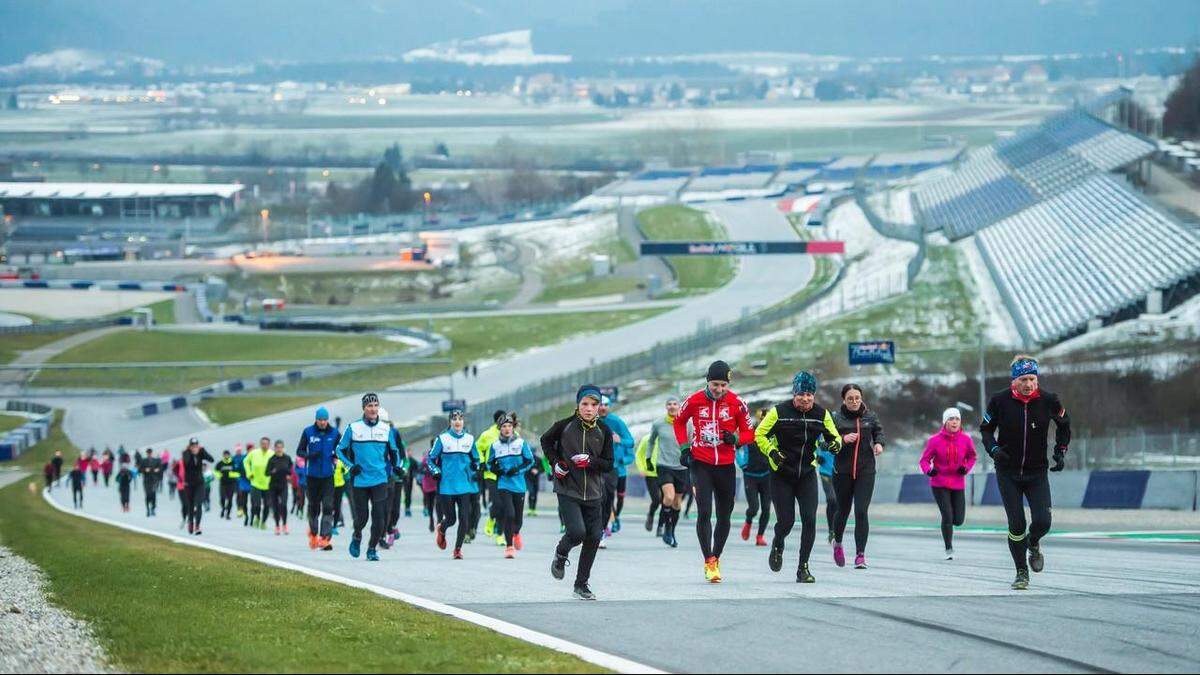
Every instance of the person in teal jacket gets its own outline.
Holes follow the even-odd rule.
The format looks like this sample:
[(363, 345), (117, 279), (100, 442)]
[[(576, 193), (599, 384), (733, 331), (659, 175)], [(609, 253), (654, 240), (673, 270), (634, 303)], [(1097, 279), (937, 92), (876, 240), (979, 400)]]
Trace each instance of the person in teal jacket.
[[(610, 412), (611, 400), (608, 396), (603, 396), (600, 408), (600, 419), (613, 432), (614, 470), (606, 479), (606, 494), (604, 502), (603, 522), (606, 526), (606, 535), (619, 532), (621, 528), (620, 516), (623, 509), (627, 483), (627, 467), (635, 461), (635, 441), (626, 423), (618, 416)], [(609, 527), (610, 517), (612, 521)]]
[(385, 528), (389, 474), (389, 466), (395, 466), (399, 453), (390, 424), (383, 423), (379, 417), (380, 401), (376, 393), (367, 393), (362, 398), (363, 417), (348, 425), (339, 442), (336, 450), (338, 457), (349, 469), (352, 487), (354, 531), (349, 548), (350, 556), (358, 558), (361, 548), (362, 532), (366, 525), (369, 511), (371, 526), (367, 555), (367, 561), (379, 561), (377, 549)]
[(438, 477), (439, 503), (442, 518), (435, 530), (437, 547), (444, 550), (447, 546), (446, 533), (451, 526), (458, 524), (453, 559), (463, 559), (461, 548), (469, 528), (472, 509), (472, 500), (480, 493), (479, 480), (480, 461), (475, 439), (465, 428), (465, 416), (462, 410), (453, 410), (449, 415), (449, 427), (436, 438), (433, 447), (427, 456), (426, 463), (431, 475)]
[(525, 495), (527, 487), (524, 473), (535, 463), (532, 449), (517, 432), (517, 420), (515, 415), (510, 413), (499, 423), (499, 435), (490, 448), (488, 470), (497, 476), (496, 499), (497, 524), (505, 540), (505, 558), (515, 558), (515, 552), (523, 547), (520, 532), (523, 521)]
[(818, 448), (817, 458), (819, 474), (826, 506), (826, 512), (828, 532), (828, 540), (831, 545), (834, 540), (834, 525), (838, 510), (838, 505), (835, 491), (833, 487), (833, 478), (835, 457), (833, 453), (829, 452), (822, 443)]

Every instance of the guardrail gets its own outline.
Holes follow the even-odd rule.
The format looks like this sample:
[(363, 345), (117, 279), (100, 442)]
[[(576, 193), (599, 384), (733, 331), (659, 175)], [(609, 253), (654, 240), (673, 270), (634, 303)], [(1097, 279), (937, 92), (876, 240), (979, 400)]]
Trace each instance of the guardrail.
[(0, 435), (0, 461), (10, 461), (19, 457), (24, 451), (48, 437), (52, 418), (52, 407), (32, 402), (11, 400), (6, 403), (6, 411), (19, 412), (38, 416), (18, 427)]
[(18, 326), (0, 327), (0, 335), (46, 334), (90, 329), (121, 325), (132, 325), (132, 317), (122, 317), (101, 319), (55, 322)]

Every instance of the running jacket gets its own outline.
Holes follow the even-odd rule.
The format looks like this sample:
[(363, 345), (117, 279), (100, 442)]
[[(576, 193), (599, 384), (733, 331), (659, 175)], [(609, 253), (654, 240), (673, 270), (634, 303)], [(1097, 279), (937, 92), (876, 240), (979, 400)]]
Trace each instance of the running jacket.
[[(735, 463), (736, 447), (754, 442), (755, 433), (750, 423), (748, 408), (731, 389), (719, 400), (713, 398), (706, 387), (692, 395), (685, 401), (679, 415), (673, 422), (675, 439), (681, 445), (689, 442), (687, 425), (690, 420), (694, 424), (690, 442), (693, 460), (712, 465), (726, 465)], [(737, 437), (735, 444), (725, 443), (721, 436), (724, 431), (734, 432)]]
[(266, 469), (266, 473), (269, 478), (269, 483), (271, 487), (276, 488), (288, 485), (293, 475), (294, 464), (292, 458), (284, 454), (277, 455), (273, 454), (268, 461)]
[(621, 440), (619, 443), (614, 442), (614, 464), (619, 477), (627, 477), (628, 465), (634, 461), (634, 440), (626, 423), (618, 416), (611, 413), (600, 418)]
[[(755, 442), (760, 455), (766, 459), (771, 471), (795, 477), (810, 473), (818, 466), (815, 453), (818, 443), (823, 442), (835, 452), (840, 446), (840, 436), (830, 413), (816, 402), (808, 411), (799, 411), (790, 399), (772, 407), (755, 430)], [(776, 451), (783, 454), (782, 461), (776, 456)]]
[(655, 475), (659, 465), (666, 468), (682, 469), (680, 443), (676, 439), (674, 428), (675, 419), (667, 414), (652, 422), (648, 441), (656, 467)]
[(952, 433), (944, 427), (929, 438), (919, 463), (922, 474), (928, 474), (932, 467), (938, 470), (937, 475), (929, 478), (931, 487), (961, 490), (965, 489), (965, 475), (959, 472), (960, 466), (968, 474), (976, 462), (976, 453), (973, 440), (964, 430)]
[[(590, 423), (586, 422), (576, 414), (557, 422), (543, 434), (540, 440), (542, 450), (552, 467), (559, 466), (568, 471), (566, 476), (553, 478), (555, 494), (583, 501), (600, 500), (605, 494), (605, 475), (613, 470), (613, 445), (611, 429), (598, 419)], [(588, 454), (590, 463), (586, 468), (578, 468), (570, 458), (579, 454)]]
[(656, 442), (652, 447), (650, 441), (651, 436), (644, 436), (639, 442), (635, 454), (635, 466), (644, 476), (652, 478), (657, 477), (658, 473), (659, 447), (660, 444)]
[(345, 466), (341, 461), (335, 457), (335, 470), (333, 476), (333, 484), (335, 488), (344, 487), (346, 482), (346, 471)]
[(1022, 400), (1012, 389), (994, 393), (990, 400), (980, 428), (984, 447), (990, 455), (998, 448), (1003, 448), (1010, 458), (1007, 464), (996, 463), (997, 472), (1021, 473), (1046, 470), (1049, 465), (1048, 456), (1049, 427), (1052, 421), (1056, 426), (1055, 447), (1066, 451), (1071, 439), (1071, 432), (1069, 416), (1056, 395), (1039, 389), (1028, 399)]
[(360, 418), (348, 425), (337, 446), (338, 457), (351, 469), (356, 466), (362, 471), (352, 479), (352, 486), (358, 488), (366, 488), (388, 483), (389, 464), (394, 464), (396, 460), (388, 458), (398, 456), (399, 449), (395, 444), (391, 426), (376, 419), (374, 424)]
[(272, 455), (272, 451), (257, 447), (247, 453), (244, 463), (245, 472), (253, 488), (259, 490), (268, 490), (270, 486), (270, 480), (266, 471), (269, 460)]
[(296, 451), (296, 457), (306, 459), (306, 475), (316, 478), (327, 478), (332, 477), (334, 470), (334, 463), (339, 437), (339, 431), (330, 423), (323, 432), (314, 424), (304, 429), (299, 440)]
[(185, 451), (181, 460), (182, 470), (182, 483), (190, 485), (195, 485), (202, 484), (204, 480), (204, 463), (207, 462), (211, 463), (215, 461), (213, 457), (203, 447), (196, 454), (189, 451)]
[(523, 438), (515, 434), (507, 440), (499, 437), (492, 445), (489, 452), (491, 459), (489, 468), (497, 477), (497, 489), (514, 493), (525, 493), (528, 487), (525, 478), (525, 473), (533, 466), (534, 460), (532, 451)]
[(222, 484), (235, 481), (239, 479), (240, 473), (235, 466), (233, 457), (219, 459), (214, 466), (214, 471), (218, 476)]
[(439, 480), (438, 485), (439, 494), (449, 496), (479, 493), (480, 489), (477, 477), (480, 466), (480, 462), (475, 437), (468, 432), (456, 433), (450, 429), (446, 429), (435, 440), (434, 446), (427, 456), (427, 466), (432, 467)]
[(245, 454), (236, 454), (232, 456), (233, 468), (237, 473), (238, 489), (241, 492), (249, 492), (252, 486), (247, 476), (245, 464)]
[(876, 467), (873, 445), (877, 443), (886, 446), (885, 436), (877, 415), (864, 404), (857, 412), (849, 411), (843, 404), (832, 416), (839, 439), (851, 433), (859, 432), (859, 437), (855, 443), (845, 445), (835, 457), (835, 473), (849, 475), (855, 479), (861, 474), (874, 474)]
[(499, 437), (499, 429), (497, 424), (493, 424), (478, 436), (475, 447), (481, 465), (484, 469), (483, 478), (487, 480), (496, 480), (497, 476), (488, 467), (490, 463), (490, 453), (492, 445)]

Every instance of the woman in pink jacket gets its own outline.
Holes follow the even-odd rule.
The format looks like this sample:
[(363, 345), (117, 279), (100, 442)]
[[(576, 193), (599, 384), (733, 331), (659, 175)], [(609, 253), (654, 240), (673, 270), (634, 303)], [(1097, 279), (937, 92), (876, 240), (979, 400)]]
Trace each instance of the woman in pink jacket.
[(943, 425), (941, 430), (928, 439), (920, 464), (921, 471), (929, 477), (934, 498), (941, 514), (941, 529), (945, 547), (945, 560), (952, 560), (954, 554), (952, 545), (953, 527), (963, 525), (965, 517), (965, 477), (972, 469), (976, 461), (976, 453), (971, 436), (962, 430), (961, 414), (958, 409), (951, 407), (943, 412)]

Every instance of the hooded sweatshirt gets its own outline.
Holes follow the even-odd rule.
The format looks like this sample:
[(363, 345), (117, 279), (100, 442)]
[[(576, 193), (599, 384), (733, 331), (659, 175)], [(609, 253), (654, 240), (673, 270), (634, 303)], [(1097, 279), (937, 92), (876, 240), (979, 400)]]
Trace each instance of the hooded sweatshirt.
[(919, 463), (922, 474), (928, 474), (931, 468), (937, 468), (938, 474), (929, 479), (931, 487), (963, 491), (965, 485), (965, 476), (958, 471), (960, 467), (964, 468), (966, 473), (970, 472), (976, 461), (977, 456), (972, 438), (961, 429), (957, 432), (951, 432), (944, 427), (929, 438)]

